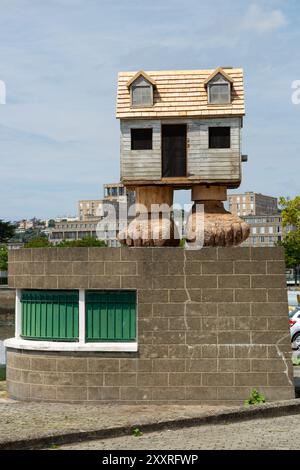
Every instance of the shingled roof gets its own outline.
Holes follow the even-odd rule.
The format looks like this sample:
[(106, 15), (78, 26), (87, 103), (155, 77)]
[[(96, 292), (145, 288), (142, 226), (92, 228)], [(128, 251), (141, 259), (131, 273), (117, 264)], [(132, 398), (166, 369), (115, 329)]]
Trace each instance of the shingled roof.
[(206, 82), (209, 77), (213, 75), (216, 70), (148, 71), (144, 73), (155, 83), (154, 90), (154, 102), (153, 106), (135, 108), (131, 106), (130, 93), (130, 88), (128, 85), (131, 81), (133, 77), (138, 78), (138, 72), (119, 72), (118, 77), (117, 110), (116, 118), (150, 118), (185, 117), (194, 117), (198, 116), (202, 117), (221, 116), (243, 116), (245, 113), (244, 100), (243, 69), (239, 68), (225, 68), (221, 70), (232, 79), (232, 102), (229, 104), (208, 104)]

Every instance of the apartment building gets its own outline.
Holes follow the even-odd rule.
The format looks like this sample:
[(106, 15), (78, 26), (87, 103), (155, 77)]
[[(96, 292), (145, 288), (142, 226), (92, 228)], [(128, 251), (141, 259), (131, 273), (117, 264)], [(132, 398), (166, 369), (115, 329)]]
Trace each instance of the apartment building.
[(278, 214), (278, 207), (277, 198), (271, 196), (267, 196), (260, 193), (250, 192), (246, 192), (239, 194), (230, 194), (228, 198), (228, 206), (230, 212), (237, 215), (241, 217), (250, 216), (261, 216), (274, 215)]
[(280, 213), (276, 215), (268, 216), (269, 215), (255, 216), (241, 216), (250, 226), (250, 235), (248, 239), (241, 246), (257, 246), (261, 247), (266, 246), (275, 246), (278, 242), (282, 240), (285, 231), (282, 226), (282, 217)]
[(101, 217), (103, 213), (103, 201), (101, 200), (80, 200), (78, 203), (78, 212), (79, 220), (81, 221), (88, 220)]

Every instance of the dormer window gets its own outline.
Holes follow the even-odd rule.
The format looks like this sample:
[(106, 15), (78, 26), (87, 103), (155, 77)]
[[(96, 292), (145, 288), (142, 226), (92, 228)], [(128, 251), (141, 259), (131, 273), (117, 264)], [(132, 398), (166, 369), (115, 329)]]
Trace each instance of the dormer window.
[(208, 102), (210, 104), (231, 104), (231, 88), (232, 80), (223, 70), (219, 68), (206, 80), (205, 85), (207, 86)]
[(142, 77), (140, 77), (132, 84), (131, 89), (131, 102), (132, 106), (152, 106), (153, 104), (153, 86)]
[(131, 107), (146, 107), (153, 106), (153, 90), (155, 83), (144, 71), (140, 71), (126, 84), (130, 91), (131, 103)]

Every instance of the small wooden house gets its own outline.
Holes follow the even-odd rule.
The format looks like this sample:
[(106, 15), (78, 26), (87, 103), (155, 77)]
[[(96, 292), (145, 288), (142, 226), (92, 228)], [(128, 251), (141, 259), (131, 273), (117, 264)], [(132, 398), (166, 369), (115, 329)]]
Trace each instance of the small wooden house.
[(158, 71), (121, 72), (118, 77), (117, 116), (121, 124), (121, 181), (126, 186), (166, 185), (174, 188), (190, 188), (198, 184), (221, 185), (226, 188), (237, 188), (241, 181), (241, 131), (244, 113), (243, 69), (237, 68), (218, 68), (214, 70)]

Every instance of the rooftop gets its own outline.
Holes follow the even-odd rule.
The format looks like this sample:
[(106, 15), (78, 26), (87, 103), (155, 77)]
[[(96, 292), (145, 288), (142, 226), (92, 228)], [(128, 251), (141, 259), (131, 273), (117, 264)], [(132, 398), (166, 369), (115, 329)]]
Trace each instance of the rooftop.
[(226, 68), (217, 70), (225, 73), (224, 77), (232, 80), (232, 102), (229, 104), (209, 104), (208, 101), (206, 83), (213, 76), (217, 69), (201, 70), (185, 70), (151, 71), (143, 72), (144, 76), (149, 77), (154, 85), (154, 102), (153, 106), (135, 108), (131, 106), (130, 93), (130, 82), (138, 75), (138, 71), (128, 72), (120, 72), (118, 76), (117, 111), (116, 118), (140, 118), (173, 117), (184, 116), (188, 117), (235, 116), (241, 116), (245, 115), (244, 98), (243, 69), (239, 68)]

